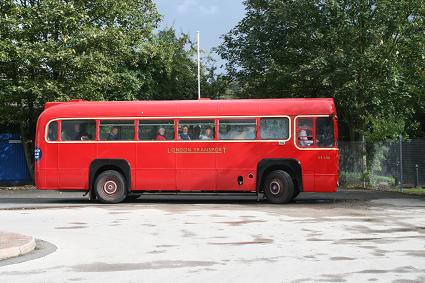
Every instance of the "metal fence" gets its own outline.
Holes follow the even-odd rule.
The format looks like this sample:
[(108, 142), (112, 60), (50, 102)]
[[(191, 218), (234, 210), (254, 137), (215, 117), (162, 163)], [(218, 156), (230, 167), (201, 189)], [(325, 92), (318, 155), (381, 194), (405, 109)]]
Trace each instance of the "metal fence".
[(374, 143), (360, 142), (340, 142), (340, 186), (344, 188), (355, 187), (360, 187), (378, 189), (386, 189), (416, 187), (425, 187), (425, 139), (405, 139), (401, 138), (397, 140), (388, 140)]

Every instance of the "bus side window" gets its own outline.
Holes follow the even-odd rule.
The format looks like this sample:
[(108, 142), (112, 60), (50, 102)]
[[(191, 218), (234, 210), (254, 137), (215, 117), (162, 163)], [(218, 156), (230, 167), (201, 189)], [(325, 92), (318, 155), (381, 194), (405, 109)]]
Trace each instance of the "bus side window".
[(219, 140), (256, 140), (256, 120), (254, 119), (235, 120), (219, 120)]
[(317, 146), (320, 147), (333, 147), (334, 145), (334, 134), (333, 119), (330, 117), (320, 117), (316, 119), (316, 134)]
[(262, 140), (285, 140), (289, 138), (289, 119), (287, 118), (261, 118), (260, 125), (260, 136)]
[(125, 141), (134, 140), (134, 136), (135, 128), (133, 120), (101, 120), (100, 123), (100, 140), (105, 141), (105, 140), (110, 141)]
[(61, 141), (88, 141), (95, 140), (96, 136), (96, 120), (63, 120), (61, 123)]
[(179, 134), (178, 136), (179, 140), (214, 140), (215, 129), (215, 125), (214, 120), (179, 120)]
[(305, 147), (309, 147), (313, 145), (314, 144), (313, 129), (313, 118), (298, 118), (297, 121), (297, 142), (299, 146)]
[(58, 129), (58, 122), (56, 121), (54, 121), (50, 123), (48, 127), (47, 138), (48, 141), (57, 141), (57, 139), (58, 133), (57, 135)]
[(150, 141), (155, 140), (157, 141), (174, 140), (174, 120), (139, 120), (139, 140), (146, 141)]

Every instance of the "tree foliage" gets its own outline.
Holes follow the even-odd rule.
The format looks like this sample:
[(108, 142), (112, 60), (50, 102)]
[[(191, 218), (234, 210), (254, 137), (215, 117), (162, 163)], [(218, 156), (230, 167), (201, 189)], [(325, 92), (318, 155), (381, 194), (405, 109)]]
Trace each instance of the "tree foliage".
[(149, 44), (149, 47), (145, 46), (144, 55), (140, 56), (137, 66), (139, 73), (139, 79), (143, 84), (137, 98), (142, 99), (195, 99), (197, 96), (197, 64), (193, 59), (196, 51), (188, 35), (184, 34), (177, 36), (174, 28), (166, 28), (157, 34)]
[(159, 20), (159, 16), (154, 5), (149, 0), (113, 1), (109, 0), (101, 1), (31, 0), (8, 0), (1, 2), (0, 28), (1, 36), (0, 44), (1, 72), (0, 99), (4, 109), (14, 109), (13, 115), (8, 117), (20, 120), (25, 118), (36, 119), (27, 116), (28, 112), (35, 114), (34, 109), (40, 109), (44, 101), (67, 100), (72, 98), (95, 99), (132, 99), (138, 94), (141, 83), (137, 78), (137, 72), (127, 66), (136, 66), (140, 46), (149, 41)]
[(177, 36), (174, 29), (170, 28), (158, 31), (160, 16), (152, 0), (90, 0), (86, 1), (74, 0), (0, 0), (0, 125), (10, 128), (19, 125), (23, 139), (28, 164), (31, 168), (31, 142), (34, 138), (36, 120), (46, 101), (66, 101), (72, 99), (101, 100), (170, 99), (196, 98), (196, 64), (193, 59), (194, 50), (188, 36), (184, 34)]
[(193, 59), (194, 49), (187, 34), (177, 35), (174, 29), (168, 28), (159, 31), (157, 27), (160, 21), (160, 17), (152, 0), (92, 0), (88, 1), (66, 0), (2, 0), (0, 4), (0, 106), (0, 124), (19, 122), (26, 131), (25, 135), (31, 139), (34, 132), (36, 119), (46, 101), (65, 101), (78, 98), (89, 100), (118, 100), (196, 98), (196, 64)]
[(342, 134), (347, 138), (354, 139), (364, 134), (368, 139), (380, 139), (394, 136), (404, 131), (416, 132), (419, 122), (413, 119), (424, 113), (425, 71), (424, 65), (425, 53), (425, 2), (414, 0), (331, 0), (327, 1), (317, 0), (245, 0), (246, 16), (228, 33), (224, 36), (224, 44), (218, 49), (221, 56), (228, 61), (227, 68), (230, 77), (239, 83), (243, 97), (334, 97), (338, 107)]

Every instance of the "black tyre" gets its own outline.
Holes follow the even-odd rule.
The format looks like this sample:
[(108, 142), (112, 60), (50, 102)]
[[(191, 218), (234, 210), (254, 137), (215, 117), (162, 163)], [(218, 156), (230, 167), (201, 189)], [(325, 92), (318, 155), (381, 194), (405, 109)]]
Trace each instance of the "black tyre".
[(122, 174), (114, 170), (108, 170), (103, 172), (96, 178), (95, 185), (94, 189), (97, 197), (100, 202), (105, 203), (113, 204), (122, 202), (126, 198), (127, 194), (127, 190), (125, 180)]
[(298, 190), (296, 190), (292, 198), (293, 199), (295, 199), (300, 193), (300, 191)]
[(264, 192), (268, 200), (272, 203), (278, 204), (291, 202), (294, 194), (294, 184), (292, 179), (290, 175), (286, 172), (282, 170), (275, 170), (270, 173), (266, 178), (264, 184)]

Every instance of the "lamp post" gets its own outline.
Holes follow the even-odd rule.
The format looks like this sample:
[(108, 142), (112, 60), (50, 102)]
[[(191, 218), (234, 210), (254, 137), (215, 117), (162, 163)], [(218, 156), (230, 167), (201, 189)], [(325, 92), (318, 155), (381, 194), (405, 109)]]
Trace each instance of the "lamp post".
[(202, 99), (201, 98), (201, 92), (200, 75), (200, 33), (201, 32), (197, 31), (197, 69), (198, 87), (198, 100)]

